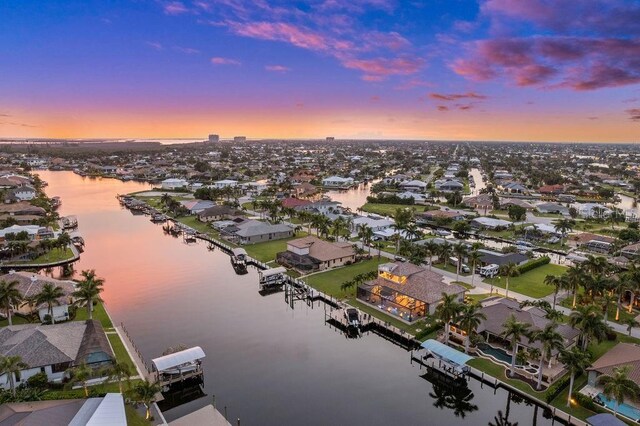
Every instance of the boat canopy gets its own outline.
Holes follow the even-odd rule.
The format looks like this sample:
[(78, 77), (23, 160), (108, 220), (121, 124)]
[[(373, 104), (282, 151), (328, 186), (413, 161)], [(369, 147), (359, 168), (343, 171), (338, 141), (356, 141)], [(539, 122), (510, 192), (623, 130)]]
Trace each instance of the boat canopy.
[(262, 277), (269, 277), (275, 275), (281, 274), (285, 274), (287, 272), (286, 268), (282, 267), (275, 267), (277, 268), (272, 268), (265, 270), (261, 272)]
[(422, 343), (421, 347), (427, 350), (433, 356), (450, 364), (458, 366), (463, 366), (474, 357), (465, 354), (455, 349), (433, 339), (429, 339)]
[(195, 346), (187, 349), (157, 358), (151, 360), (155, 370), (159, 372), (196, 361), (205, 357), (205, 354), (201, 347)]
[(242, 255), (246, 256), (248, 255), (245, 249), (241, 248), (236, 248), (232, 249), (233, 256), (238, 256)]

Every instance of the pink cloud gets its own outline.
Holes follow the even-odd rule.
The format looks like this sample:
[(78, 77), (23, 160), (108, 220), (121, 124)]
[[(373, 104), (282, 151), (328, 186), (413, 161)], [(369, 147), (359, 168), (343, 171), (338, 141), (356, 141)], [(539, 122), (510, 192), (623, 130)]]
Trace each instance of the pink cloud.
[(438, 107), (437, 105), (437, 110), (442, 112), (449, 111), (449, 107), (448, 107), (444, 105), (439, 105)]
[(287, 23), (277, 22), (251, 22), (247, 23), (237, 22), (228, 22), (228, 26), (235, 34), (258, 39), (287, 42), (295, 46), (311, 50), (322, 51), (328, 48), (327, 40), (321, 35), (310, 30)]
[(157, 42), (146, 41), (148, 42), (144, 43), (151, 48), (155, 50), (159, 51), (163, 50), (163, 46), (161, 43)]
[(448, 94), (430, 93), (429, 96), (430, 98), (441, 101), (452, 101), (462, 99), (467, 99), (482, 100), (488, 97), (485, 95), (479, 94), (475, 92), (465, 92), (467, 93)]
[(640, 122), (640, 108), (632, 108), (634, 109), (629, 109), (625, 111), (628, 115), (629, 113), (629, 119)]
[(347, 59), (342, 62), (346, 68), (358, 70), (364, 72), (363, 80), (368, 81), (381, 81), (390, 76), (399, 75), (410, 75), (415, 73), (420, 69), (423, 64), (422, 58), (415, 58), (401, 57), (390, 59), (380, 57), (372, 59)]
[(411, 42), (397, 32), (391, 32), (387, 33), (381, 32), (372, 32), (367, 35), (367, 42), (370, 47), (375, 48), (385, 48), (390, 50), (397, 51), (405, 49), (411, 46)]
[(210, 61), (212, 64), (217, 65), (233, 65), (237, 66), (241, 65), (241, 62), (237, 60), (228, 58), (220, 57), (212, 57)]
[(164, 4), (163, 9), (165, 14), (172, 15), (178, 15), (183, 14), (188, 12), (188, 8), (180, 1), (172, 1)]
[(285, 66), (279, 65), (268, 65), (264, 68), (268, 71), (273, 72), (277, 72), (282, 73), (290, 71), (290, 68)]

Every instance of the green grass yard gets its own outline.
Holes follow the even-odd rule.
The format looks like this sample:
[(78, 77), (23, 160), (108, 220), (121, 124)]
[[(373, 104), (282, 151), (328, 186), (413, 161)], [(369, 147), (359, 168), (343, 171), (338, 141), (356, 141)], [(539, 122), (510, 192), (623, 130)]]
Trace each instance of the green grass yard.
[(69, 248), (64, 249), (58, 248), (54, 248), (48, 252), (41, 255), (32, 260), (20, 261), (6, 264), (5, 266), (9, 266), (12, 264), (20, 265), (29, 264), (44, 264), (61, 262), (67, 260), (72, 259), (74, 256), (73, 251)]
[[(567, 268), (561, 265), (547, 264), (529, 271), (516, 277), (509, 277), (509, 290), (515, 292), (528, 296), (536, 298), (544, 297), (553, 293), (554, 287), (545, 284), (544, 280), (547, 275), (561, 275), (565, 272)], [(504, 289), (506, 286), (506, 277), (499, 278), (486, 279), (485, 282)]]
[[(101, 325), (105, 330), (113, 328), (113, 324), (102, 303), (97, 303), (93, 309), (93, 319), (100, 321)], [(78, 321), (83, 321), (88, 319), (88, 313), (86, 307), (80, 306), (77, 310), (75, 320)]]
[(361, 209), (366, 212), (377, 214), (385, 216), (393, 216), (398, 208), (410, 208), (415, 209), (416, 212), (425, 212), (425, 206), (412, 205), (392, 204), (369, 203), (365, 203)]
[[(324, 293), (337, 298), (355, 297), (356, 288), (352, 287), (344, 292), (340, 287), (343, 283), (352, 279), (359, 274), (376, 271), (379, 262), (375, 255), (373, 259), (364, 261), (351, 265), (330, 270), (325, 272), (321, 272), (304, 278), (305, 282), (314, 288)], [(380, 263), (384, 263), (385, 259), (381, 259)]]
[(108, 334), (107, 336), (110, 342), (114, 352), (117, 362), (127, 364), (130, 368), (133, 375), (136, 375), (136, 367), (125, 347), (123, 343), (118, 334)]
[(295, 237), (253, 244), (248, 244), (243, 246), (249, 255), (250, 256), (262, 262), (269, 262), (275, 260), (277, 253), (284, 251), (286, 251), (287, 241), (297, 238), (305, 237), (307, 233), (303, 231), (297, 232)]

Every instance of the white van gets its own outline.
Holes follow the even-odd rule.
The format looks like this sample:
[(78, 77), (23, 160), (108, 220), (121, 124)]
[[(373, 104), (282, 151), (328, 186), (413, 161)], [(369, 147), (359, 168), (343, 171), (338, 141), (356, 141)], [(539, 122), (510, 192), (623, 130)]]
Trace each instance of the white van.
[[(469, 273), (470, 272), (470, 268), (465, 264), (463, 263), (460, 268), (460, 271), (465, 273)], [(456, 257), (450, 257), (449, 260), (450, 264), (457, 267), (458, 263), (458, 258)]]
[(496, 276), (499, 272), (499, 265), (495, 264), (491, 264), (480, 268), (480, 275), (483, 277), (491, 278)]

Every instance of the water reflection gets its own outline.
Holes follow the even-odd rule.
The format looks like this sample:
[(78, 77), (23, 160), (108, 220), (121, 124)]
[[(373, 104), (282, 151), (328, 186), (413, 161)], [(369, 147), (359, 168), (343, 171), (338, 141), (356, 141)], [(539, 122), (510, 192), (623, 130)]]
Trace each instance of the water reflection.
[[(115, 324), (123, 322), (146, 360), (159, 356), (171, 345), (201, 346), (207, 355), (202, 364), (205, 371), (204, 392), (212, 397), (199, 398), (164, 412), (169, 421), (210, 403), (214, 394), (219, 407), (227, 406), (230, 419), (240, 417), (244, 425), (343, 425), (486, 424), (494, 418), (496, 405), (506, 403), (507, 394), (504, 390), (482, 389), (480, 382), (472, 379), (467, 386), (474, 395), (472, 403), (479, 408), (474, 411), (464, 410), (465, 417), (456, 417), (425, 402), (426, 394), (441, 392), (420, 377), (421, 371), (409, 362), (409, 352), (370, 333), (354, 340), (329, 330), (324, 321), (324, 308), (297, 303), (292, 310), (280, 292), (263, 297), (258, 293), (258, 274), (251, 267), (246, 275), (236, 275), (227, 256), (219, 250), (209, 251), (205, 241), (187, 245), (166, 235), (145, 217), (134, 216), (117, 204), (116, 194), (144, 190), (148, 185), (132, 182), (84, 179), (70, 172), (41, 172), (42, 178), (49, 182), (48, 194), (62, 196), (61, 215), (77, 215), (80, 231), (87, 244), (75, 271), (92, 268), (106, 281), (103, 297)], [(551, 425), (550, 421), (534, 413), (534, 409), (523, 404), (510, 407), (510, 417), (528, 425), (535, 414), (540, 425)]]
[(452, 411), (456, 417), (465, 418), (467, 414), (478, 410), (478, 406), (472, 403), (474, 396), (473, 392), (468, 388), (466, 380), (462, 378), (454, 379), (438, 370), (427, 366), (427, 373), (420, 376), (431, 383), (433, 387), (428, 396), (434, 400), (433, 404), (435, 408), (448, 409)]

